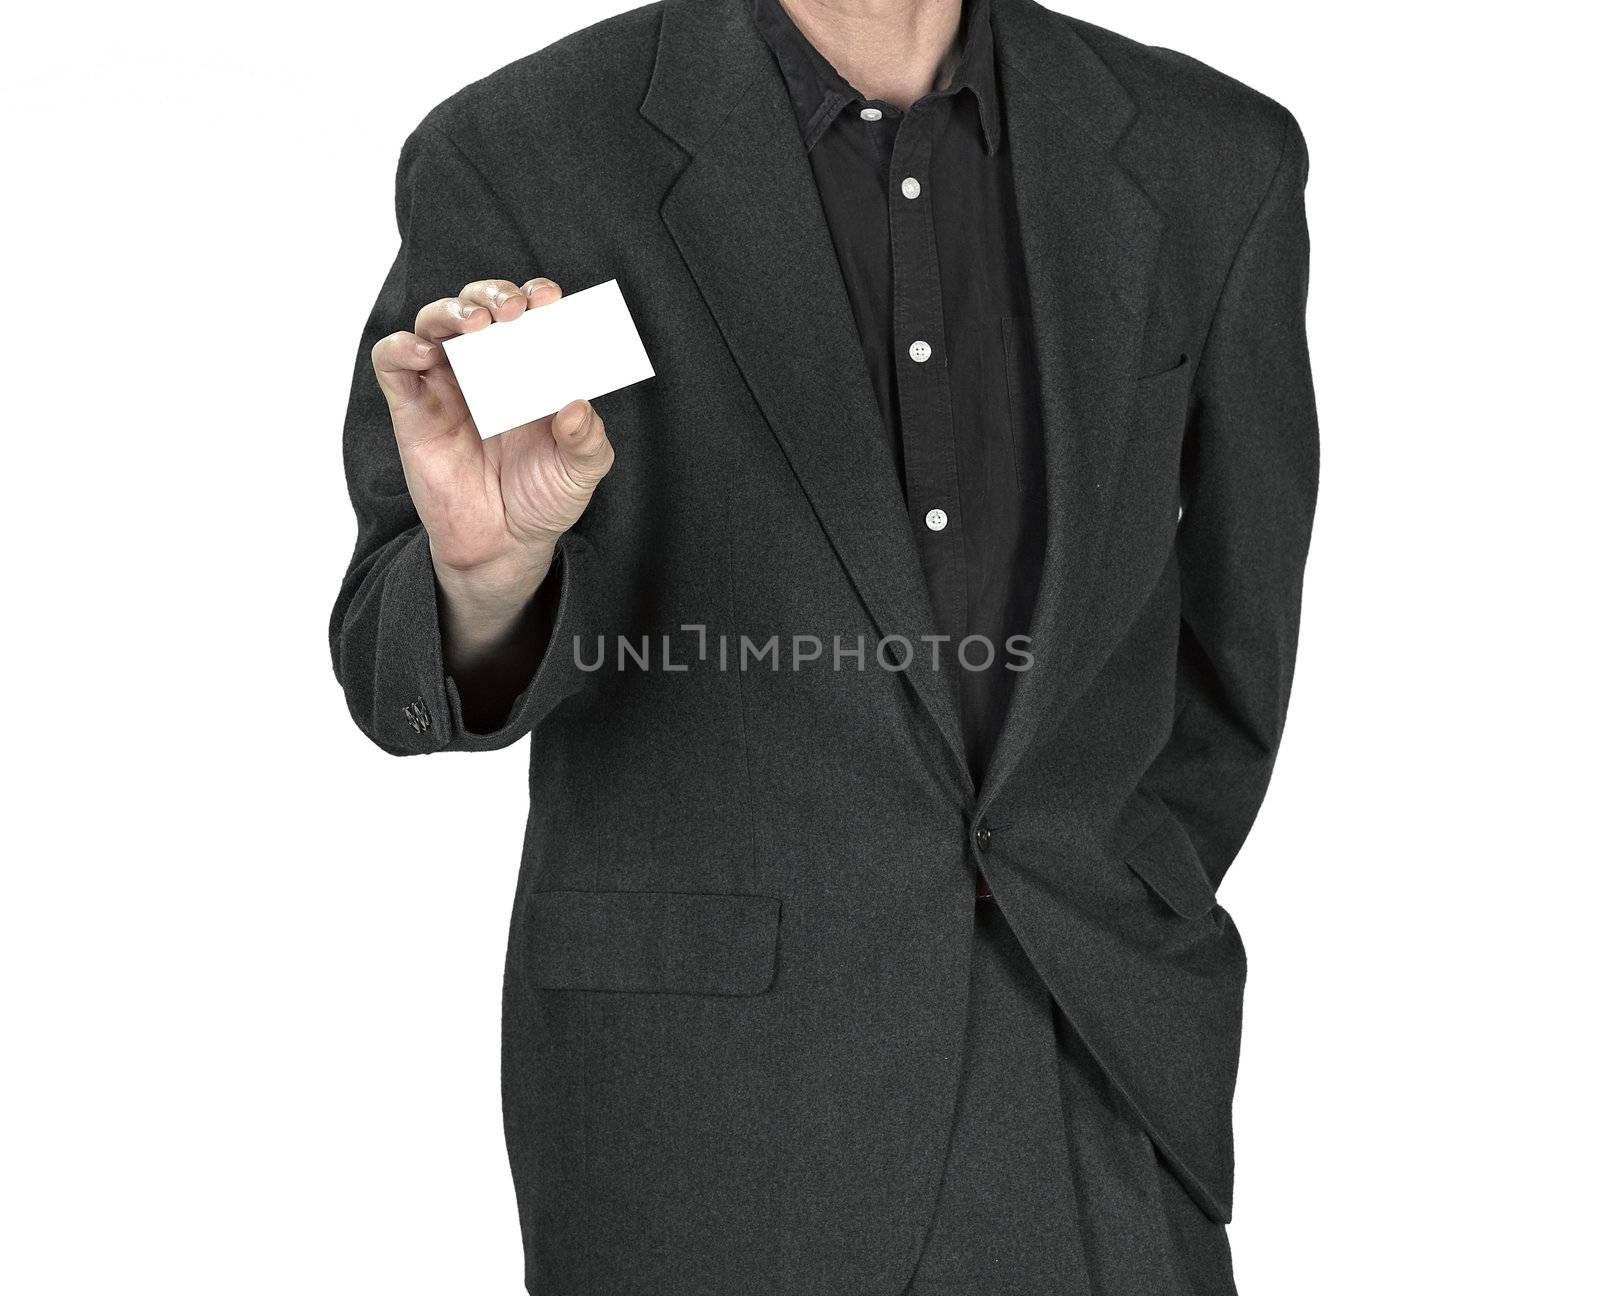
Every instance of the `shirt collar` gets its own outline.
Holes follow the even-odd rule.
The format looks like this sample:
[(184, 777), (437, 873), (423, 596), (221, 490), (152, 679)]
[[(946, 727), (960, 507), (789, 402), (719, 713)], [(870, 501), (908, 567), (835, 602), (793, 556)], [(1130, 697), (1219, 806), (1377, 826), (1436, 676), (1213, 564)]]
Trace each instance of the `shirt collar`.
[[(797, 117), (804, 146), (808, 153), (847, 105), (865, 100), (801, 33), (780, 0), (753, 0), (755, 23), (771, 49), (783, 76)], [(950, 82), (941, 93), (952, 95), (966, 88), (976, 99), (987, 153), (995, 154), (1001, 143), (1001, 116), (996, 81), (993, 33), (990, 15), (991, 0), (968, 0), (963, 22), (964, 38), (960, 56)]]

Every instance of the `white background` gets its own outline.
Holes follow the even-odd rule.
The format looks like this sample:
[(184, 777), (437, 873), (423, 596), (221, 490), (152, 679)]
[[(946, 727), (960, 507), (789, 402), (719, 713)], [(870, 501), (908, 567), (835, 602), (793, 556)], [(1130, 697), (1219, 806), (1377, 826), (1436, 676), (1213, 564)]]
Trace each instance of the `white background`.
[[(327, 661), (324, 622), (353, 538), (339, 462), (339, 427), (361, 325), (394, 249), (392, 178), (401, 140), (429, 107), (469, 80), (621, 7), (605, 2), (371, 5), (57, 4), (11, 20), (5, 63), (4, 406), (6, 864), (0, 926), (4, 1067), (0, 1287), (11, 1293), (517, 1293), (521, 1252), (499, 1124), (497, 1015), (502, 952), (524, 808), (525, 749), (399, 762), (368, 746), (348, 720)], [(1326, 461), (1289, 733), (1265, 812), (1223, 892), (1252, 952), (1245, 1053), (1238, 1103), (1237, 1271), (1243, 1296), (1593, 1291), (1595, 826), (1595, 294), (1588, 37), (1573, 6), (1527, 3), (1501, 21), (1474, 5), (1083, 0), (1078, 16), (1209, 61), (1293, 108), (1311, 146), (1312, 328)]]

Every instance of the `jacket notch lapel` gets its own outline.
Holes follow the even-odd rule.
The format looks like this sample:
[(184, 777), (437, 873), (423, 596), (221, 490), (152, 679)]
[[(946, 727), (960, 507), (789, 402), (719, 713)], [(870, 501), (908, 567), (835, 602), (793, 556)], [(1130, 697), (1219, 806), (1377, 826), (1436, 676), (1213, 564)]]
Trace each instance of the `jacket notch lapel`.
[(931, 604), (888, 437), (875, 399), (826, 222), (781, 75), (749, 17), (747, 0), (668, 0), (655, 75), (642, 112), (691, 156), (663, 203), (661, 215), (726, 344), (881, 637), (904, 636), (916, 649), (905, 673), (955, 756), (958, 779), (967, 779), (955, 690), (948, 671), (932, 671), (919, 637), (935, 633)]
[(1044, 567), (1032, 623), (1033, 668), (1020, 676), (983, 792), (984, 807), (1014, 768), (1070, 672), (1096, 585), (1095, 574), (1127, 442), (1132, 399), (1164, 220), (1125, 162), (1136, 126), (1132, 100), (1063, 18), (1026, 0), (997, 0), (994, 9), (1006, 121), (1031, 307), (1045, 441), (1047, 528)]

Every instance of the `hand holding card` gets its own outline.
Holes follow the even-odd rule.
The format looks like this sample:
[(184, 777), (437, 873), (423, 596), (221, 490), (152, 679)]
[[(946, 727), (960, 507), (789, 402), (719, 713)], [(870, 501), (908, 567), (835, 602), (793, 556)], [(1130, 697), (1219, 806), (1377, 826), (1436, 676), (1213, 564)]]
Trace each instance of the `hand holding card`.
[(444, 339), (443, 346), (480, 436), (489, 437), (551, 414), (573, 399), (591, 399), (655, 375), (616, 280), (611, 280), (483, 330)]
[(477, 680), (482, 672), (516, 660), (527, 644), (517, 638), (535, 625), (530, 612), (556, 557), (560, 539), (578, 522), (615, 461), (604, 420), (589, 398), (652, 374), (614, 282), (564, 302), (559, 285), (542, 276), (521, 283), (486, 276), (421, 307), (412, 326), (381, 337), (372, 350), (373, 373), (385, 398), (407, 490), (425, 534), (434, 574), (445, 661), (449, 670)]

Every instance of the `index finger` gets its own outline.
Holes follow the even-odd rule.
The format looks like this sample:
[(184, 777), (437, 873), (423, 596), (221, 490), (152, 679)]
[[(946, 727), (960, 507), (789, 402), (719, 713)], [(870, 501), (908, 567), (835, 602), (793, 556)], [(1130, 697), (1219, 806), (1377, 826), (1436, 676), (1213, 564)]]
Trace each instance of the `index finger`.
[(428, 303), (418, 312), (413, 330), (418, 336), (431, 341), (438, 341), (487, 328), (493, 319), (489, 309), (458, 297), (448, 297)]

